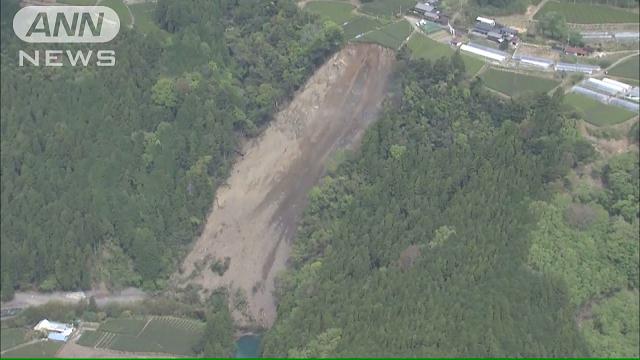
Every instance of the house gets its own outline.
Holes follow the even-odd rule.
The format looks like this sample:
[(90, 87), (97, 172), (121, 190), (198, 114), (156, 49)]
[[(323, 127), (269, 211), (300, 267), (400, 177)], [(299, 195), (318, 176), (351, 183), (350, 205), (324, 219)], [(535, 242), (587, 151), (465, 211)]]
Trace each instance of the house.
[(498, 32), (494, 31), (489, 31), (491, 32), (487, 33), (487, 38), (490, 40), (495, 41), (499, 43), (502, 43), (504, 40), (502, 34)]
[(421, 15), (425, 18), (425, 19), (436, 22), (439, 18), (439, 14), (432, 12), (426, 12)]
[(482, 35), (486, 35), (494, 29), (494, 26), (486, 23), (481, 22), (477, 22), (474, 26), (472, 30), (474, 32), (478, 33)]
[(565, 47), (564, 51), (566, 55), (582, 56), (586, 56), (590, 54), (589, 49), (582, 47)]
[(35, 331), (46, 333), (48, 339), (56, 341), (67, 341), (68, 337), (70, 336), (74, 329), (73, 325), (69, 324), (62, 323), (49, 321), (46, 319), (42, 319), (34, 328)]
[(503, 26), (501, 26), (499, 30), (500, 33), (506, 36), (514, 36), (518, 35), (518, 31), (515, 29), (509, 27)]
[(442, 14), (438, 14), (440, 15), (438, 21), (439, 24), (444, 25), (448, 25), (450, 20), (449, 16)]
[(413, 10), (417, 13), (423, 15), (426, 13), (435, 13), (435, 11), (436, 11), (434, 6), (428, 3), (417, 3), (414, 8)]

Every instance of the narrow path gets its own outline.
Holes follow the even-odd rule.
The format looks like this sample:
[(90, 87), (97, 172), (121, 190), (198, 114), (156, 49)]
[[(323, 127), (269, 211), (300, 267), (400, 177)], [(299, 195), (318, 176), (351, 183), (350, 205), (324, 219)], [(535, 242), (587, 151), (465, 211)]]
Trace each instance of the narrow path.
[(607, 70), (611, 69), (617, 65), (627, 60), (628, 59), (638, 55), (640, 52), (636, 51), (635, 52), (629, 55), (623, 57), (619, 59), (613, 63), (604, 70), (609, 71)]
[(32, 340), (15, 346), (11, 348), (6, 349), (0, 352), (0, 354), (4, 354), (4, 353), (22, 348), (33, 344), (45, 341), (48, 341), (44, 339), (35, 339), (37, 340)]
[(531, 21), (532, 21), (534, 17), (537, 13), (549, 0), (542, 0), (538, 5), (534, 5), (534, 9), (527, 14), (527, 19)]

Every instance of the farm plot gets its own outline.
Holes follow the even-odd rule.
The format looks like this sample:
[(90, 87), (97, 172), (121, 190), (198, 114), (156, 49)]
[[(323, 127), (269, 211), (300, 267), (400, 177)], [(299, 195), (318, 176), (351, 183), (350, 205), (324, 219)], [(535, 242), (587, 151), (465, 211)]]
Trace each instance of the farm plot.
[(502, 71), (494, 68), (490, 68), (480, 76), (484, 82), (485, 86), (489, 88), (513, 97), (521, 96), (525, 94), (538, 93), (542, 92), (546, 93), (559, 84), (556, 80), (508, 71)]
[[(194, 320), (169, 317), (155, 317), (149, 320), (129, 319), (116, 319), (108, 321), (96, 331), (86, 331), (78, 341), (78, 345), (130, 352), (163, 353), (182, 355), (192, 355), (194, 347), (203, 335), (204, 323)], [(129, 320), (128, 323), (121, 320)]]
[(617, 23), (639, 23), (638, 15), (628, 10), (601, 5), (595, 5), (581, 3), (579, 4), (574, 4), (566, 2), (549, 1), (535, 14), (534, 18), (539, 19), (546, 14), (550, 12), (557, 12), (563, 15), (569, 23), (584, 24)]
[(104, 334), (103, 332), (90, 330), (85, 330), (82, 334), (80, 338), (78, 339), (77, 344), (88, 347), (95, 347), (98, 342)]
[(585, 121), (597, 126), (601, 126), (614, 125), (625, 121), (633, 117), (635, 113), (619, 107), (602, 103), (579, 94), (572, 93), (565, 96), (565, 101), (566, 103), (575, 107)]
[[(448, 57), (452, 55), (455, 50), (449, 46), (442, 43), (440, 43), (420, 34), (414, 34), (409, 41), (407, 45), (411, 51), (414, 58), (422, 58), (426, 60), (435, 61), (442, 57)], [(468, 74), (475, 75), (485, 63), (484, 61), (464, 54), (462, 56)]]
[(6, 352), (2, 354), (2, 358), (50, 358), (54, 356), (62, 346), (64, 344), (61, 342), (48, 341), (44, 340), (39, 342), (31, 344), (12, 350)]
[(622, 77), (635, 80), (637, 81), (640, 77), (640, 55), (637, 55), (617, 65), (607, 72), (608, 74), (614, 76)]
[(373, 1), (365, 3), (359, 8), (360, 11), (367, 14), (384, 18), (392, 18), (396, 14), (400, 12), (404, 13), (407, 9), (411, 9), (416, 4), (416, 0), (373, 0)]
[(339, 25), (341, 25), (348, 21), (354, 17), (353, 11), (354, 7), (350, 3), (331, 1), (311, 1), (305, 5), (304, 9), (312, 13), (318, 14), (321, 17), (332, 21)]
[(348, 40), (352, 39), (361, 34), (374, 30), (383, 26), (383, 23), (380, 21), (369, 17), (363, 16), (358, 16), (353, 18), (349, 21), (343, 26), (344, 34), (344, 39)]
[(371, 31), (356, 41), (378, 43), (379, 44), (392, 49), (398, 49), (405, 39), (411, 34), (413, 28), (405, 19), (388, 25), (378, 30)]
[(114, 319), (110, 319), (105, 322), (97, 329), (102, 332), (106, 332), (129, 335), (136, 335), (143, 329), (147, 322), (147, 319), (137, 318), (133, 319), (121, 318)]
[(3, 351), (14, 347), (27, 341), (25, 337), (27, 332), (24, 328), (2, 328), (0, 331), (0, 350)]

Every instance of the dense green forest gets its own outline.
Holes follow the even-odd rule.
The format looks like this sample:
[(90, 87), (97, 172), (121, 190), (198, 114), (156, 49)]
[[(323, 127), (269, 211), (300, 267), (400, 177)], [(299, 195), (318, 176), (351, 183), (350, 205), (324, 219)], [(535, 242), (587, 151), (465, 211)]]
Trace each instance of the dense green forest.
[(98, 281), (117, 287), (132, 285), (151, 289), (162, 288), (167, 277), (174, 270), (184, 248), (198, 232), (217, 186), (225, 181), (240, 137), (254, 135), (268, 122), (275, 111), (342, 42), (340, 28), (299, 10), (291, 0), (260, 2), (248, 0), (194, 1), (160, 0), (154, 19), (163, 31), (144, 35), (135, 30), (122, 28), (117, 38), (107, 46), (116, 51), (117, 65), (111, 68), (65, 66), (57, 68), (17, 67), (18, 49), (38, 50), (18, 40), (11, 29), (13, 14), (18, 10), (18, 1), (2, 1), (1, 38), (1, 163), (1, 239), (2, 297), (10, 299), (15, 289), (36, 286), (42, 290), (87, 288)]
[[(594, 150), (575, 130), (575, 120), (562, 104), (561, 93), (505, 102), (484, 92), (480, 80), (466, 81), (459, 55), (450, 60), (405, 62), (400, 66), (401, 90), (396, 100), (387, 104), (387, 111), (367, 133), (361, 149), (313, 190), (293, 251), (293, 269), (279, 279), (278, 321), (265, 337), (264, 355), (308, 356), (313, 355), (468, 355), (570, 356), (596, 354), (637, 355), (638, 325), (630, 321), (638, 316), (638, 158), (635, 152), (610, 159), (601, 171), (606, 187), (598, 190), (569, 180), (576, 169), (598, 158)], [(589, 304), (587, 321), (576, 320)], [(616, 312), (621, 309), (633, 312), (627, 317)]]

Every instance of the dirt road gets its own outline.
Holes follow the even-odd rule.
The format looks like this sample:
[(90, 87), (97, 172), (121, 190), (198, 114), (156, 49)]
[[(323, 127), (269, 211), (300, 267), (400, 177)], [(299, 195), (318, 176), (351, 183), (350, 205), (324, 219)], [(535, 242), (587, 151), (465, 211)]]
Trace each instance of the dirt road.
[(55, 301), (67, 303), (76, 303), (83, 298), (89, 299), (92, 295), (94, 297), (98, 306), (102, 306), (110, 302), (125, 303), (140, 301), (145, 298), (145, 293), (141, 290), (134, 288), (128, 288), (115, 293), (111, 293), (103, 290), (98, 290), (83, 292), (53, 292), (49, 293), (35, 292), (17, 292), (13, 300), (1, 304), (1, 309), (24, 308), (31, 306), (37, 306), (45, 304), (50, 301)]
[[(233, 316), (239, 326), (256, 325), (270, 328), (276, 316), (276, 305), (273, 295), (275, 275), (285, 268), (298, 218), (305, 205), (307, 193), (323, 174), (325, 161), (335, 149), (357, 144), (364, 130), (376, 117), (382, 101), (395, 58), (393, 52), (376, 45), (366, 44), (352, 44), (335, 55), (316, 72), (285, 110), (279, 113), (261, 137), (247, 144), (243, 150), (244, 156), (235, 163), (227, 186), (219, 189), (204, 230), (182, 265), (182, 274), (174, 276), (175, 285), (184, 286), (190, 283), (201, 285), (206, 293), (218, 287), (230, 287), (230, 294), (245, 292), (247, 306), (244, 311), (233, 310)], [(214, 259), (223, 262), (226, 256), (230, 259), (229, 267), (221, 277), (208, 267)]]

